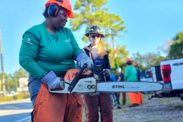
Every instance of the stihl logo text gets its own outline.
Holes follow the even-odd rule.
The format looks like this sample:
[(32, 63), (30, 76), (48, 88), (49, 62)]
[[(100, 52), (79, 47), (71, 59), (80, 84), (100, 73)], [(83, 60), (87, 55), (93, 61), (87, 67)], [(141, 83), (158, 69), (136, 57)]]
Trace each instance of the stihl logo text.
[(112, 88), (125, 88), (124, 85), (113, 85)]

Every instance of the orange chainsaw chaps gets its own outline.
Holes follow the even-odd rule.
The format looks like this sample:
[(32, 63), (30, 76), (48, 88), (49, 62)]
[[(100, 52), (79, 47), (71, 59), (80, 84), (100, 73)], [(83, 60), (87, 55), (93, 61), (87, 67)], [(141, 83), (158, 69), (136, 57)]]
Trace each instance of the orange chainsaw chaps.
[[(69, 70), (68, 70), (64, 78), (64, 81), (68, 80), (69, 81), (73, 81), (73, 80), (78, 72), (79, 72), (79, 69), (71, 69)], [(82, 96), (83, 95), (77, 94), (73, 94), (74, 96), (77, 100), (79, 104), (83, 105), (84, 103)], [(83, 72), (82, 75), (86, 75), (90, 74), (90, 72)]]
[[(83, 109), (82, 111), (83, 100), (82, 95), (78, 94), (66, 94), (50, 93), (46, 84), (42, 83), (41, 82), (41, 87), (38, 93), (34, 107), (34, 122), (82, 122), (82, 115)], [(69, 69), (64, 78), (64, 81), (68, 80), (71, 81), (73, 80), (75, 76), (79, 71), (78, 69), (71, 69), (70, 71)], [(88, 72), (84, 72), (86, 73), (82, 73), (83, 75), (88, 74), (90, 73)]]

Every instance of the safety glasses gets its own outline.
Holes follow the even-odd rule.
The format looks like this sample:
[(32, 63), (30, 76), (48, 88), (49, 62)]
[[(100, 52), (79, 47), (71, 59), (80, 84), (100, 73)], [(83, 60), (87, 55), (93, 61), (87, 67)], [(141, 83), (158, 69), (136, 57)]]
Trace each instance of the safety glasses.
[(63, 14), (65, 16), (63, 17), (68, 17), (68, 16), (64, 11), (60, 10), (59, 9), (59, 13)]
[(59, 2), (63, 2), (63, 0), (55, 0)]
[(99, 35), (91, 35), (92, 38), (96, 38), (95, 37), (99, 38), (101, 36)]

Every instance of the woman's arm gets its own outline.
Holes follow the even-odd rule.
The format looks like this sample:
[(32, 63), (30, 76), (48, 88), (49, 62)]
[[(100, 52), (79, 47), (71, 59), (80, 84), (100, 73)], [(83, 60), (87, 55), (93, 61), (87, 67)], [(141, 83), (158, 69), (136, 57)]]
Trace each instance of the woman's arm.
[(40, 47), (39, 45), (39, 41), (33, 34), (29, 33), (25, 33), (23, 38), (19, 54), (19, 64), (28, 72), (32, 75), (39, 79), (46, 75), (49, 72), (47, 71), (46, 71), (38, 65), (35, 61), (37, 57)]
[(63, 87), (63, 81), (61, 81), (59, 77), (58, 79), (56, 75), (53, 71), (47, 71), (42, 68), (36, 63), (36, 59), (39, 52), (40, 47), (39, 45), (39, 41), (38, 39), (34, 37), (34, 35), (30, 33), (26, 33), (23, 38), (21, 47), (19, 55), (19, 62), (22, 67), (32, 75), (37, 78), (40, 79), (41, 79), (42, 82), (48, 85), (49, 88), (54, 89), (60, 87), (64, 88)]

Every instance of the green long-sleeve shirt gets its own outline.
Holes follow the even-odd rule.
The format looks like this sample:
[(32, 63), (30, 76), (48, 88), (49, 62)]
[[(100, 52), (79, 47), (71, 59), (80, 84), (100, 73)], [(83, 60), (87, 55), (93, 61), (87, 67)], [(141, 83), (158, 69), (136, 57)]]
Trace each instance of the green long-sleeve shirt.
[(134, 66), (130, 65), (131, 66), (126, 67), (124, 76), (124, 80), (127, 81), (138, 81), (137, 78), (137, 70)]
[(37, 25), (31, 28), (24, 33), (22, 42), (19, 55), (19, 62), (22, 67), (32, 75), (39, 79), (46, 75), (48, 71), (52, 70), (53, 71), (57, 74), (59, 74), (67, 72), (67, 70), (76, 68), (76, 65), (74, 61), (77, 58), (78, 54), (82, 52), (82, 51), (79, 47), (70, 29), (66, 28), (64, 28), (57, 30), (55, 34), (50, 33), (47, 29), (45, 23), (46, 22), (41, 23), (43, 24)]

